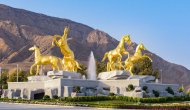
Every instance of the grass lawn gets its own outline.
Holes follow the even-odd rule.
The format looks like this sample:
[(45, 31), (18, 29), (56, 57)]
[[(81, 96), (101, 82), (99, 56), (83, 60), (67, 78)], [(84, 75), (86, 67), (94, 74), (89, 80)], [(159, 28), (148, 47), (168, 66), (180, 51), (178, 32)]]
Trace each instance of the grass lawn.
[(176, 102), (162, 103), (140, 103), (136, 102), (138, 103), (131, 102), (121, 101), (115, 100), (117, 101), (112, 100), (112, 101), (110, 100), (108, 101), (99, 101), (83, 102), (75, 102), (75, 104), (84, 105), (92, 107), (107, 108), (116, 108), (131, 109), (139, 109), (144, 108), (142, 109), (155, 108), (190, 108), (190, 102), (178, 102), (180, 101)]

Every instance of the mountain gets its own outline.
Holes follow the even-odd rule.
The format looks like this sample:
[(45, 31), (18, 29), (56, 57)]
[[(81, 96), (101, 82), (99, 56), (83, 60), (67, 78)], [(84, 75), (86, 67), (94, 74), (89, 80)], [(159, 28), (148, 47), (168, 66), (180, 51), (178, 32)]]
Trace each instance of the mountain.
[[(1, 65), (9, 65), (6, 67), (14, 67), (10, 64), (19, 63), (24, 67), (28, 67), (32, 64), (27, 62), (33, 62), (34, 58), (33, 53), (27, 50), (32, 46), (36, 45), (40, 47), (42, 54), (49, 54), (57, 56), (62, 58), (59, 48), (55, 47), (51, 47), (52, 35), (58, 34), (61, 35), (63, 34), (63, 30), (65, 26), (69, 26), (70, 30), (69, 37), (72, 38), (68, 43), (75, 54), (76, 59), (80, 62), (86, 62), (91, 51), (93, 51), (96, 58), (99, 62), (101, 60), (105, 52), (115, 48), (119, 42), (106, 33), (83, 24), (79, 23), (66, 19), (58, 18), (32, 12), (26, 10), (13, 8), (2, 4), (0, 4), (0, 61)], [(157, 68), (162, 71), (163, 83), (176, 83), (183, 84), (186, 88), (190, 88), (190, 70), (180, 65), (174, 64), (166, 61), (160, 57), (150, 52), (147, 53), (151, 56), (153, 60), (153, 64), (154, 68)], [(126, 46), (129, 51), (133, 54), (136, 46), (135, 42), (130, 48)]]

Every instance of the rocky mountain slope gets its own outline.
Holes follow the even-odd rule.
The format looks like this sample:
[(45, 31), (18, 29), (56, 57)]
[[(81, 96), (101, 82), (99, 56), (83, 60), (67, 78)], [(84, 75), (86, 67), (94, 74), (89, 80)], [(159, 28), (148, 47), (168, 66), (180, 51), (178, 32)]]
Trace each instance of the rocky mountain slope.
[[(86, 25), (75, 22), (67, 19), (57, 18), (20, 9), (13, 8), (5, 5), (0, 4), (0, 59), (1, 65), (10, 64), (17, 62), (23, 63), (28, 62), (32, 62), (35, 56), (27, 49), (34, 45), (38, 45), (41, 49), (42, 54), (51, 54), (60, 57), (62, 57), (58, 47), (51, 47), (52, 35), (58, 34), (61, 35), (63, 34), (63, 30), (65, 26), (69, 26), (70, 30), (69, 37), (73, 39), (68, 41), (68, 42), (72, 50), (74, 51), (76, 59), (80, 61), (80, 62), (87, 61), (91, 50), (93, 51), (95, 56), (98, 61), (100, 61), (106, 51), (113, 49), (118, 45), (118, 41), (110, 36), (106, 33), (102, 31), (94, 29)], [(183, 84), (187, 89), (190, 85), (190, 71), (183, 66), (174, 64), (166, 61), (160, 57), (152, 53), (150, 54), (153, 59), (153, 66), (158, 69), (162, 70), (163, 83), (176, 83)], [(134, 48), (128, 47), (132, 54), (136, 46), (135, 42), (132, 47)]]

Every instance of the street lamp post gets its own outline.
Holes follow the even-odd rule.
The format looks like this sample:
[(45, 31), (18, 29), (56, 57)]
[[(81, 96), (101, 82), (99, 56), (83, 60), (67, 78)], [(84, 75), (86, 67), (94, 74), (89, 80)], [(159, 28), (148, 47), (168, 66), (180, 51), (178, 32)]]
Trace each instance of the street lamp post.
[(162, 68), (160, 71), (161, 75), (160, 73), (161, 78), (160, 79), (162, 85)]
[(0, 80), (1, 81), (0, 84), (1, 82), (0, 86), (1, 84), (0, 89), (0, 96), (2, 93), (2, 68), (0, 66)]
[(17, 65), (17, 83), (18, 81), (18, 63)]

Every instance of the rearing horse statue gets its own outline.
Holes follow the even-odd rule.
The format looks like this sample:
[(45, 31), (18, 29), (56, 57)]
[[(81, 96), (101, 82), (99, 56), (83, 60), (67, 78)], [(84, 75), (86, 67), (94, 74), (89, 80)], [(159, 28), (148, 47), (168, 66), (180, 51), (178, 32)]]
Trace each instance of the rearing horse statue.
[(145, 57), (148, 58), (152, 63), (152, 59), (148, 56), (145, 54), (143, 56), (142, 51), (143, 50), (147, 50), (143, 44), (141, 42), (136, 48), (136, 50), (133, 56), (129, 57), (125, 60), (125, 70), (128, 70), (132, 76), (133, 74), (132, 69), (134, 65), (134, 62), (140, 59), (141, 58)]
[(36, 75), (40, 74), (39, 73), (39, 69), (40, 65), (45, 65), (50, 64), (52, 66), (53, 70), (59, 70), (58, 62), (62, 60), (54, 56), (50, 56), (48, 55), (42, 56), (40, 52), (40, 49), (36, 46), (34, 45), (33, 47), (29, 48), (29, 51), (34, 51), (35, 53), (35, 63), (31, 66), (30, 70), (30, 74), (32, 74), (33, 67), (36, 66), (37, 67), (36, 71)]
[[(125, 45), (124, 46), (125, 42), (129, 45), (133, 44), (132, 43), (130, 37), (130, 35), (126, 35), (124, 36), (123, 36), (120, 42), (116, 48), (115, 49), (105, 53), (103, 58), (102, 61), (103, 61), (107, 58), (108, 58), (107, 69), (107, 71), (112, 71), (117, 69), (121, 69), (122, 65), (121, 58), (122, 60), (122, 54), (129, 55), (129, 53), (127, 50), (126, 52)], [(115, 64), (118, 65), (118, 68), (115, 68)]]
[[(60, 48), (61, 52), (64, 56), (65, 57), (73, 58), (74, 60), (74, 55), (73, 51), (69, 48), (67, 41), (67, 37), (69, 32), (69, 28), (67, 27), (65, 27), (63, 36), (57, 35), (54, 36), (54, 39), (52, 43), (52, 46), (54, 46), (54, 43)], [(59, 38), (59, 40), (56, 39)]]
[[(78, 70), (76, 69), (81, 69), (78, 62), (75, 60), (75, 57), (73, 52), (69, 47), (67, 41), (68, 40), (67, 37), (69, 32), (69, 28), (67, 27), (65, 27), (63, 36), (56, 35), (55, 34), (54, 39), (52, 43), (52, 45), (53, 47), (55, 43), (59, 48), (60, 48), (61, 52), (64, 56), (64, 57), (62, 61), (62, 69), (67, 71), (71, 71), (73, 72)], [(56, 39), (59, 38), (59, 40)]]

